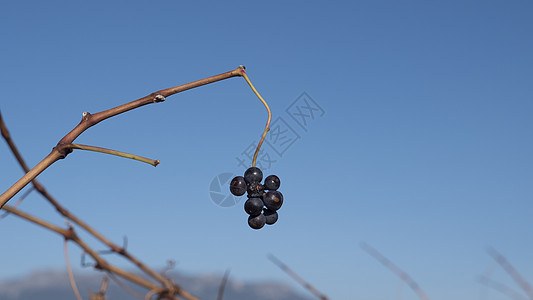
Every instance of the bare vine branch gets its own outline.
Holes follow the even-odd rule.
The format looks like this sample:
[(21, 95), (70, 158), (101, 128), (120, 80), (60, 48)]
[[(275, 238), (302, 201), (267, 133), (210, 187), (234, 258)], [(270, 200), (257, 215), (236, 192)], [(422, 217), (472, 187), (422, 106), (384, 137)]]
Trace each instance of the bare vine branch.
[(19, 163), (26, 174), (29, 170), (29, 168), (23, 159), (19, 151), (18, 151), (5, 124), (2, 115), (0, 110), (0, 131), (2, 136), (6, 142)]
[(79, 246), (84, 251), (94, 259), (96, 263), (95, 268), (115, 274), (136, 284), (151, 290), (157, 289), (165, 291), (172, 291), (171, 295), (175, 293), (188, 300), (199, 300), (183, 290), (176, 285), (171, 286), (171, 288), (162, 287), (143, 278), (135, 274), (128, 272), (109, 263), (100, 256), (99, 253), (90, 248), (75, 232), (74, 228), (64, 229), (27, 213), (21, 211), (9, 205), (5, 205), (3, 209), (26, 220), (41, 226), (59, 234), (66, 240), (70, 240)]
[[(241, 66), (234, 70), (185, 84), (162, 90), (156, 92), (139, 99), (107, 110), (93, 114), (87, 112), (83, 114), (81, 122), (58, 142), (58, 144), (53, 149), (51, 153), (42, 160), (0, 196), (0, 208), (4, 206), (9, 200), (47, 168), (57, 161), (66, 157), (72, 150), (69, 146), (80, 135), (86, 130), (104, 120), (126, 112), (149, 104), (162, 102), (169, 96), (187, 90), (222, 80), (243, 75), (245, 71), (245, 67)], [(2, 135), (4, 134), (2, 129)]]
[[(38, 180), (35, 178), (32, 182), (36, 190), (53, 205), (56, 210), (63, 216), (79, 226), (111, 249), (111, 251), (123, 256), (148, 275), (155, 279), (165, 286), (169, 290), (174, 290), (179, 291), (189, 297), (194, 298), (193, 296), (189, 295), (178, 286), (169, 280), (168, 280), (162, 275), (151, 269), (139, 260), (130, 254), (126, 249), (126, 243), (121, 247), (113, 243), (80, 219), (71, 213), (66, 209), (50, 194), (46, 190)], [(17, 160), (19, 164), (25, 172), (29, 171), (28, 166), (14, 143), (4, 122), (0, 113), (0, 128), (3, 136)], [(64, 236), (67, 234), (64, 230), (50, 223), (43, 222), (39, 219), (17, 210), (14, 210), (18, 212), (18, 216), (44, 227)], [(15, 207), (8, 206), (4, 206), (4, 210), (8, 213), (12, 212)]]
[[(177, 299), (176, 295), (185, 299), (198, 299), (182, 289), (169, 278), (165, 278), (164, 274), (159, 274), (146, 266), (126, 251), (125, 246), (121, 247), (113, 243), (67, 210), (54, 199), (36, 179), (37, 176), (58, 160), (63, 159), (75, 149), (95, 151), (135, 159), (156, 166), (160, 161), (150, 159), (127, 153), (98, 147), (75, 144), (72, 142), (86, 130), (104, 120), (146, 105), (165, 101), (168, 96), (190, 89), (230, 78), (240, 76), (244, 77), (252, 89), (263, 103), (267, 109), (269, 116), (262, 139), (257, 148), (256, 155), (269, 129), (271, 114), (269, 107), (257, 92), (246, 75), (244, 66), (240, 66), (235, 70), (174, 87), (158, 91), (137, 100), (103, 111), (93, 114), (84, 111), (81, 122), (60, 140), (50, 153), (30, 170), (15, 145), (0, 114), (0, 132), (25, 173), (17, 182), (0, 195), (0, 208), (19, 217), (59, 234), (65, 239), (65, 253), (71, 284), (78, 300), (82, 299), (74, 281), (68, 257), (67, 241), (71, 241), (76, 244), (86, 253), (94, 259), (95, 263), (94, 268), (108, 272), (112, 279), (115, 274), (134, 283), (144, 287), (149, 290), (146, 298), (158, 293), (158, 299)], [(151, 282), (137, 275), (128, 272), (108, 263), (99, 253), (88, 246), (76, 233), (73, 227), (65, 229), (21, 211), (15, 206), (5, 204), (31, 182), (34, 188), (50, 202), (60, 214), (85, 230), (110, 248), (112, 252), (122, 255), (154, 279), (159, 281), (160, 285)], [(225, 277), (219, 294), (222, 295), (229, 273)]]
[(2, 208), (6, 211), (12, 214), (20, 217), (26, 220), (43, 227), (61, 235), (65, 237), (66, 239), (70, 234), (71, 233), (67, 230), (45, 221), (26, 213), (21, 211), (14, 207), (9, 205), (6, 205)]

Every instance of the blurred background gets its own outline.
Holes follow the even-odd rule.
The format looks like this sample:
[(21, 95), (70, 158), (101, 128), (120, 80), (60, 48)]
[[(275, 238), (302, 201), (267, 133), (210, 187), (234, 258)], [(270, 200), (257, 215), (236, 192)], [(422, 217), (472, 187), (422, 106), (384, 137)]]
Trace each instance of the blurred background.
[[(85, 132), (75, 142), (124, 151), (161, 160), (157, 168), (131, 160), (78, 150), (37, 177), (65, 207), (119, 244), (127, 235), (129, 251), (151, 266), (161, 270), (169, 259), (176, 260), (176, 271), (189, 276), (205, 274), (221, 275), (231, 267), (231, 279), (249, 282), (283, 282), (302, 295), (311, 296), (266, 258), (271, 252), (332, 299), (418, 299), (412, 289), (359, 247), (361, 242), (370, 244), (411, 275), (432, 299), (509, 299), (508, 295), (478, 280), (482, 275), (520, 293), (520, 288), (487, 253), (488, 246), (502, 253), (527, 280), (533, 280), (532, 204), (533, 178), (533, 40), (532, 3), (527, 1), (339, 1), (250, 2), (118, 1), (111, 2), (33, 1), (0, 3), (1, 56), (0, 60), (1, 112), (17, 145), (31, 167), (45, 157), (56, 143), (80, 121), (83, 112), (99, 112), (163, 89), (246, 66), (248, 75), (271, 107), (277, 131), (272, 130), (260, 156), (265, 175), (278, 174), (285, 200), (276, 224), (257, 231), (248, 228), (242, 199), (226, 198), (228, 177), (242, 174), (249, 165), (249, 148), (257, 142), (266, 122), (266, 111), (242, 78), (234, 78), (171, 96), (167, 100), (109, 119)], [(25, 278), (36, 271), (64, 270), (63, 240), (58, 236), (12, 215), (0, 221), (1, 281)], [(0, 146), (0, 189), (4, 191), (24, 174), (3, 142)], [(64, 220), (35, 192), (21, 203), (20, 208), (64, 227)], [(98, 273), (79, 267), (80, 250), (72, 244), (70, 254), (76, 273)], [(127, 269), (127, 262), (106, 257)], [(97, 249), (106, 249), (90, 240)]]

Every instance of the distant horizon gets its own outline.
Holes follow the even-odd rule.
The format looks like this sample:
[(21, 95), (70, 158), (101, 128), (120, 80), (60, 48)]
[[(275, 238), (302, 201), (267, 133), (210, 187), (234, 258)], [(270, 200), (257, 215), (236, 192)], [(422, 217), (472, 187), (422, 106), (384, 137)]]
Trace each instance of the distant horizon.
[[(74, 296), (69, 283), (67, 270), (43, 270), (41, 271), (35, 271), (23, 277), (11, 280), (0, 280), (0, 295), (24, 295), (24, 292), (31, 290), (38, 293), (47, 293), (48, 290), (61, 289), (63, 294), (69, 294), (69, 292)], [(254, 289), (265, 287), (271, 287), (275, 290), (268, 293), (279, 293), (283, 299), (292, 299), (287, 297), (296, 297), (301, 300), (308, 300), (313, 299), (308, 291), (306, 291), (302, 288), (280, 280), (276, 281), (249, 281), (232, 278), (231, 273), (226, 284), (227, 296), (231, 296), (231, 294), (241, 295), (248, 286), (248, 293), (252, 293)], [(204, 294), (214, 290), (220, 286), (221, 280), (224, 274), (199, 274), (193, 275), (189, 274), (185, 275), (181, 272), (177, 271), (169, 271), (168, 275), (176, 280), (179, 285), (188, 290), (187, 283), (192, 286), (196, 286), (196, 293)], [(96, 292), (100, 286), (99, 284), (106, 274), (98, 271), (74, 270), (74, 277), (78, 287), (83, 294), (87, 294), (87, 289)], [(109, 283), (109, 290), (113, 299), (117, 299), (118, 295), (128, 296), (128, 293), (120, 288), (112, 279)], [(274, 299), (267, 297), (263, 298), (257, 293), (252, 295), (253, 299)], [(9, 299), (27, 299), (17, 296)], [(9, 284), (8, 291), (5, 290), (6, 284)], [(138, 288), (134, 288), (139, 292), (143, 290)], [(45, 297), (40, 299), (44, 300), (49, 299)], [(228, 300), (233, 298), (226, 297)]]

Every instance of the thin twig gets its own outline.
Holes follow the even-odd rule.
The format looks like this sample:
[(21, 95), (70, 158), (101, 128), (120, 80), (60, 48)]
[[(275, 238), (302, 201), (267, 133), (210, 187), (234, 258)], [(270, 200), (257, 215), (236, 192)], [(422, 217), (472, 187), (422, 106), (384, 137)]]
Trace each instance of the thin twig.
[(217, 300), (222, 300), (226, 284), (227, 284), (228, 278), (230, 273), (230, 269), (227, 269), (225, 272), (220, 285), (219, 288)]
[(0, 110), (0, 131), (2, 136), (12, 151), (16, 158), (19, 163), (25, 172), (26, 174), (29, 170), (29, 168), (27, 165), (24, 161), (20, 153), (17, 149), (4, 122), (2, 115)]
[(375, 249), (366, 243), (362, 242), (360, 245), (363, 250), (372, 256), (382, 264), (394, 273), (401, 279), (417, 294), (420, 299), (424, 300), (428, 300), (430, 299), (427, 295), (422, 289), (407, 273), (402, 270), (383, 255)]
[(100, 147), (86, 145), (74, 144), (70, 144), (65, 146), (71, 149), (77, 149), (98, 152), (113, 155), (131, 159), (146, 163), (155, 167), (159, 164), (159, 160), (156, 160), (129, 153)]
[[(24, 193), (23, 194), (13, 205), (13, 207), (17, 208), (20, 204), (30, 193), (36, 189), (33, 187), (31, 187)], [(5, 212), (1, 215), (0, 216), (0, 220), (6, 217), (10, 214), (9, 212)]]
[(101, 286), (99, 293), (103, 294), (107, 291), (108, 283), (109, 280), (107, 276), (103, 278)]
[(522, 289), (530, 300), (533, 300), (533, 290), (531, 286), (528, 281), (523, 278), (523, 277), (513, 266), (503, 255), (499, 253), (493, 248), (489, 248), (487, 251), (489, 255), (493, 257), (493, 258), (512, 278)]
[(14, 207), (9, 205), (5, 205), (2, 209), (3, 209), (11, 213), (38, 225), (57, 233), (65, 237), (67, 237), (71, 234), (68, 230), (61, 228), (55, 225), (45, 221), (26, 213), (21, 211), (18, 209)]
[(110, 149), (108, 149), (100, 147), (85, 145), (77, 144), (71, 144), (66, 146), (71, 149), (77, 149), (91, 151), (108, 154), (122, 157), (140, 161), (151, 165), (155, 167), (160, 163), (160, 161), (147, 158), (141, 156), (128, 153)]
[(308, 283), (296, 273), (292, 270), (286, 265), (278, 259), (278, 258), (271, 254), (269, 254), (268, 257), (271, 261), (281, 269), (295, 280), (301, 285), (312, 293), (318, 298), (322, 300), (329, 300), (329, 298), (323, 294), (310, 284)]
[(149, 104), (163, 102), (168, 96), (190, 89), (233, 77), (240, 76), (244, 73), (244, 67), (241, 66), (234, 70), (224, 73), (178, 86), (158, 91), (137, 100), (94, 114), (84, 113), (81, 122), (58, 142), (57, 146), (52, 150), (53, 151), (0, 196), (0, 208), (12, 198), (16, 194), (47, 168), (60, 159), (65, 158), (72, 150), (68, 148), (68, 145), (73, 143), (74, 140), (86, 130), (104, 120), (126, 112)]
[(168, 261), (167, 259), (167, 264), (160, 272), (161, 275), (165, 277), (168, 277), (166, 273), (171, 270), (175, 268), (176, 262), (174, 260), (170, 259)]
[(79, 292), (70, 263), (68, 247), (68, 241), (66, 238), (64, 241), (64, 251), (68, 275), (71, 287), (78, 300), (83, 300)]
[(90, 300), (106, 300), (106, 298), (105, 294), (107, 290), (109, 280), (107, 276), (104, 276), (102, 282), (100, 290), (96, 293), (94, 293), (90, 292)]
[(518, 300), (527, 300), (527, 297), (526, 297), (509, 287), (503, 284), (493, 280), (486, 276), (481, 275), (476, 279), (479, 283), (498, 291), (503, 294), (513, 299)]

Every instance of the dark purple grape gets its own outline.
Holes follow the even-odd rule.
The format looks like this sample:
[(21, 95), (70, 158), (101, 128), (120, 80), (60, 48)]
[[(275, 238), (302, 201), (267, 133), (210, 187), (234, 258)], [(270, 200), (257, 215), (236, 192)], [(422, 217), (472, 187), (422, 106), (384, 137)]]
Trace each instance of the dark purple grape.
[(263, 201), (259, 198), (250, 198), (244, 203), (244, 208), (247, 213), (252, 216), (256, 216), (260, 214), (261, 214), (264, 205)]
[(233, 178), (230, 184), (230, 190), (233, 195), (237, 196), (241, 196), (245, 194), (247, 189), (247, 185), (243, 176), (237, 176)]
[(263, 177), (262, 171), (258, 168), (256, 167), (249, 167), (245, 172), (244, 176), (246, 183), (251, 184), (249, 183), (256, 182), (261, 182), (261, 181)]
[(283, 202), (283, 195), (278, 191), (269, 191), (264, 195), (263, 200), (264, 203), (267, 208), (275, 211), (279, 209), (282, 206)]
[(248, 196), (251, 197), (261, 197), (264, 191), (264, 186), (262, 185), (258, 182), (251, 182), (247, 187)]
[(275, 223), (278, 219), (278, 214), (276, 211), (268, 209), (265, 209), (263, 213), (265, 216), (266, 220), (266, 224), (271, 225)]
[(248, 219), (248, 223), (251, 228), (256, 229), (256, 230), (261, 228), (265, 225), (266, 221), (266, 217), (262, 214), (260, 214), (256, 216), (250, 216)]
[(266, 190), (277, 190), (280, 186), (280, 180), (278, 176), (274, 175), (270, 175), (265, 178), (264, 185)]

